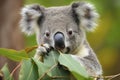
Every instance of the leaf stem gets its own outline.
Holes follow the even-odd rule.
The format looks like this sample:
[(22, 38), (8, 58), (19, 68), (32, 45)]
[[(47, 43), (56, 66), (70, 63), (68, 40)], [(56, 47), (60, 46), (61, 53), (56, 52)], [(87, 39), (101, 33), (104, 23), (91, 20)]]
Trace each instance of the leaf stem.
[(38, 47), (39, 46), (32, 46), (34, 47), (27, 48), (25, 49), (26, 53), (28, 53), (32, 51)]
[(104, 77), (105, 79), (112, 80), (112, 79), (117, 77), (120, 76), (120, 73), (119, 73), (115, 75), (105, 76)]
[(17, 69), (21, 66), (21, 61), (14, 69), (11, 73), (10, 76), (14, 76), (13, 75)]
[(3, 79), (3, 73), (0, 69), (0, 80), (1, 80), (2, 77)]
[(42, 80), (45, 75), (47, 75), (48, 71), (49, 72), (59, 64), (54, 64), (51, 68), (44, 73), (38, 80)]
[(63, 76), (53, 76), (50, 78), (55, 79), (59, 79), (70, 78), (66, 76), (67, 77)]
[(112, 79), (117, 77), (120, 76), (120, 73), (119, 73), (115, 75), (105, 76), (90, 76), (93, 78), (101, 78), (109, 80), (113, 80)]

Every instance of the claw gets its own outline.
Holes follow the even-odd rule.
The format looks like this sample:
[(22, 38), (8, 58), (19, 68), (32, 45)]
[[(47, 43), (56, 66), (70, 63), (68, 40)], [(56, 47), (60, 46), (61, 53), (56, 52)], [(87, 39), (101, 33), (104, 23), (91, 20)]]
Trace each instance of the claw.
[(48, 57), (48, 54), (51, 50), (49, 45), (47, 44), (42, 44), (42, 46), (46, 49), (46, 53), (45, 53)]
[(47, 44), (40, 44), (42, 45), (38, 47), (36, 51), (35, 58), (37, 55), (37, 57), (41, 56), (45, 56), (45, 55), (49, 56), (49, 54), (48, 54), (51, 50), (52, 48)]

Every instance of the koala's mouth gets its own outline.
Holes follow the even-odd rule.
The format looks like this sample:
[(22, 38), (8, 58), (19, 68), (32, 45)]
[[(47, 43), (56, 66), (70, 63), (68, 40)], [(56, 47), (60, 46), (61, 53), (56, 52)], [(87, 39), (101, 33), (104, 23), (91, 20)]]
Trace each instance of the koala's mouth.
[(62, 53), (69, 54), (71, 49), (69, 47), (59, 48), (60, 47), (55, 48), (57, 47), (53, 48), (52, 46), (52, 49), (58, 50), (62, 52)]

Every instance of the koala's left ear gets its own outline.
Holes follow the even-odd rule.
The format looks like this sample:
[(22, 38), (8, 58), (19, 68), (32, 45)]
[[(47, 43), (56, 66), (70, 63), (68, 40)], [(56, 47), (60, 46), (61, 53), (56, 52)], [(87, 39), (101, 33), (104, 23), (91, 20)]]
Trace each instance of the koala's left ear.
[(85, 30), (89, 31), (93, 31), (96, 26), (96, 22), (99, 16), (94, 7), (92, 4), (84, 2), (77, 2), (72, 4), (72, 8), (75, 14), (76, 14), (79, 21), (80, 26), (84, 28)]

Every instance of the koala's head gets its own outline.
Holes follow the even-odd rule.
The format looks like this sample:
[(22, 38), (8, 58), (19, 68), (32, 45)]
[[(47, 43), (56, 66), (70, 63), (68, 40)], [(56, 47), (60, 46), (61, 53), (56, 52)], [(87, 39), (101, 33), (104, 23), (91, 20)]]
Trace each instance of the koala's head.
[(65, 50), (65, 52), (67, 51), (71, 51), (75, 50), (78, 46), (82, 45), (83, 41), (86, 39), (85, 36), (85, 30), (90, 31), (91, 31), (95, 28), (96, 24), (96, 20), (98, 17), (98, 15), (95, 10), (93, 6), (93, 5), (90, 4), (85, 2), (76, 2), (78, 3), (74, 3), (68, 6), (54, 7), (52, 7), (46, 8), (37, 4), (29, 5), (23, 8), (21, 12), (22, 17), (20, 23), (21, 27), (23, 32), (27, 33), (29, 35), (36, 33), (37, 41), (38, 45), (40, 45), (46, 43), (50, 45), (52, 47), (56, 49)]

